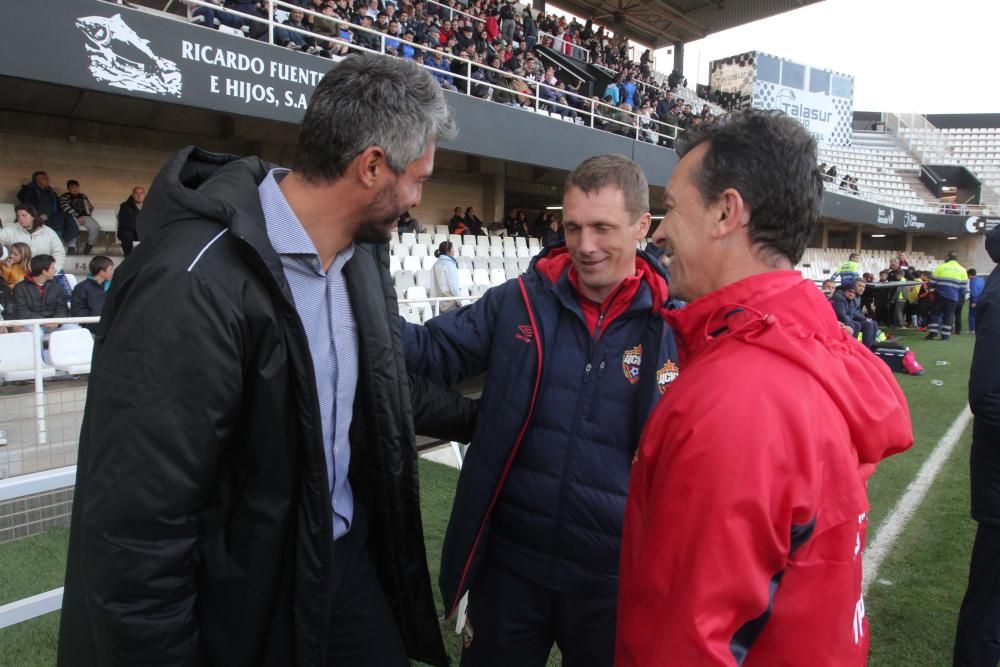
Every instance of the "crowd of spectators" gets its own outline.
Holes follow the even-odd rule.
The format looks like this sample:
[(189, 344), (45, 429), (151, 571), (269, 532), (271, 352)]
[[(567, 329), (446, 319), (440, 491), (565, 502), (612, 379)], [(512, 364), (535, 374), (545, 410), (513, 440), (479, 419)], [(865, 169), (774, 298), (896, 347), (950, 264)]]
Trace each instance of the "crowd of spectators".
[[(492, 232), (498, 235), (513, 238), (536, 238), (546, 245), (564, 240), (564, 233), (561, 218), (558, 212), (542, 210), (531, 222), (525, 210), (511, 209), (503, 221), (485, 222), (477, 215), (473, 207), (458, 207), (453, 208), (453, 215), (446, 222), (450, 234), (464, 236), (485, 236)], [(433, 224), (430, 228), (422, 224), (407, 211), (397, 221), (397, 234), (410, 233), (425, 233), (433, 230)]]
[[(94, 207), (76, 180), (68, 180), (66, 192), (59, 194), (50, 186), (47, 172), (38, 171), (19, 190), (12, 220), (0, 220), (0, 321), (70, 317), (98, 316), (103, 308), (103, 296), (109, 287), (114, 268), (113, 259), (100, 255), (90, 258), (87, 278), (74, 285), (75, 277), (65, 275), (64, 266), (68, 254), (75, 254), (77, 239), (84, 234), (86, 239), (81, 248), (82, 254), (89, 255), (101, 230), (93, 215)], [(117, 236), (122, 241), (123, 253), (128, 256), (138, 239), (136, 220), (145, 198), (145, 189), (137, 186), (120, 206)], [(10, 329), (0, 325), (0, 334)], [(57, 327), (45, 326), (47, 332)]]
[[(657, 126), (657, 122), (685, 129), (713, 119), (707, 106), (696, 115), (689, 101), (674, 97), (674, 91), (687, 82), (677, 70), (666, 77), (652, 70), (652, 53), (647, 49), (636, 63), (630, 59), (630, 47), (626, 39), (614, 37), (588, 20), (584, 25), (554, 14), (534, 13), (528, 8), (505, 0), (474, 0), (466, 4), (451, 0), (289, 0), (297, 8), (279, 7), (274, 15), (285, 27), (274, 30), (274, 41), (287, 48), (330, 57), (346, 55), (352, 46), (378, 51), (383, 49), (387, 54), (410, 59), (427, 66), (443, 88), (515, 107), (536, 107), (535, 96), (543, 100), (537, 107), (575, 122), (582, 113), (597, 113), (595, 127), (650, 142), (671, 146), (674, 131)], [(585, 57), (615, 78), (605, 89), (590, 95), (573, 76), (563, 75), (550, 63), (543, 63), (536, 50), (538, 44), (577, 58)], [(194, 20), (207, 26), (225, 25), (266, 41), (268, 37), (266, 24), (209, 7), (198, 6), (192, 13)], [(252, 16), (267, 17), (266, 1), (213, 0), (226, 8)]]
[[(903, 329), (912, 328), (923, 332), (929, 322), (934, 293), (930, 286), (932, 270), (920, 270), (910, 265), (905, 252), (899, 252), (877, 276), (871, 273), (858, 273), (849, 269), (852, 263), (856, 266), (857, 253), (852, 253), (848, 261), (841, 265), (834, 276), (823, 283), (823, 290), (833, 303), (836, 294), (853, 287), (855, 307), (850, 310), (854, 321), (859, 321), (855, 316), (860, 315), (878, 327), (889, 327)], [(838, 311), (838, 318), (847, 325), (848, 320)], [(956, 333), (961, 330), (959, 324)]]

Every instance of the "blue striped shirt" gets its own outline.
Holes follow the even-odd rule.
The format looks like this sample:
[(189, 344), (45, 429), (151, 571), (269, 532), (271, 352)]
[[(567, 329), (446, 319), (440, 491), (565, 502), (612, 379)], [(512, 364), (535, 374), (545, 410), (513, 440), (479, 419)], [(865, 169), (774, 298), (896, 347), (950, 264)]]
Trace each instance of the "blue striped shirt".
[(289, 172), (285, 169), (273, 169), (259, 186), (259, 193), (270, 243), (280, 258), (296, 309), (306, 332), (315, 375), (333, 517), (334, 540), (349, 532), (353, 518), (354, 502), (348, 476), (350, 457), (349, 433), (358, 377), (358, 334), (342, 269), (354, 254), (353, 244), (340, 252), (325, 273), (314, 245), (278, 186), (278, 182)]

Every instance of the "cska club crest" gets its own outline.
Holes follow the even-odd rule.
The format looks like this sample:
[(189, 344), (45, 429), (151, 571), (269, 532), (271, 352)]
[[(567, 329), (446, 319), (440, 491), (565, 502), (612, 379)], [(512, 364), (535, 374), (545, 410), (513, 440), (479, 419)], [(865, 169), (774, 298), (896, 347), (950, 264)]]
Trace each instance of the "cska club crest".
[(625, 350), (622, 357), (622, 366), (624, 375), (630, 384), (634, 384), (638, 382), (642, 357), (642, 344)]
[(679, 373), (679, 369), (677, 365), (668, 359), (664, 365), (657, 372), (656, 380), (658, 389), (660, 394), (664, 394), (667, 388), (677, 377)]

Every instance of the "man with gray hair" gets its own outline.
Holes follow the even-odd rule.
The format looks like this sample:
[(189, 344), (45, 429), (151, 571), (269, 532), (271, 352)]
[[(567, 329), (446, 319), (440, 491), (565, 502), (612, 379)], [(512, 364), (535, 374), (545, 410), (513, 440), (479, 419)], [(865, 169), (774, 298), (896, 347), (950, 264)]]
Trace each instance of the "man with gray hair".
[(672, 333), (659, 317), (668, 299), (665, 270), (635, 245), (646, 237), (650, 223), (648, 182), (637, 164), (617, 154), (587, 159), (568, 176), (563, 195), (565, 242), (545, 247), (524, 275), (490, 290), (474, 304), (443, 314), (423, 327), (404, 323), (403, 338), (408, 368), (444, 385), (486, 372), (479, 417), (463, 467), (443, 548), (440, 583), (447, 616), (455, 612), (464, 593), (470, 592), (462, 666), (544, 666), (554, 642), (560, 647), (564, 665), (612, 665), (621, 527), (631, 463), (643, 424), (655, 402), (677, 376), (677, 354)]
[(59, 650), (60, 665), (409, 665), (409, 658), (443, 666), (447, 662), (431, 591), (420, 518), (414, 430), (446, 439), (467, 438), (475, 406), (418, 378), (408, 379), (400, 346), (396, 298), (388, 272), (387, 242), (402, 211), (420, 204), (423, 181), (432, 173), (436, 142), (452, 137), (456, 129), (439, 87), (427, 72), (409, 61), (365, 54), (347, 57), (319, 82), (306, 113), (292, 170), (276, 168), (257, 158), (212, 154), (188, 146), (177, 154), (154, 179), (140, 223), (143, 242), (119, 268), (98, 328), (89, 395), (82, 427)]

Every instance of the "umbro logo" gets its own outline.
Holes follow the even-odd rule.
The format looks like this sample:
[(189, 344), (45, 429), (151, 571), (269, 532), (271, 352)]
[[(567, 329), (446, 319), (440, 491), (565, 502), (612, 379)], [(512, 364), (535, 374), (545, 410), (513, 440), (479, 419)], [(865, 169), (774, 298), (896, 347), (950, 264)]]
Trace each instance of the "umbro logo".
[(533, 342), (535, 334), (533, 328), (529, 325), (519, 325), (515, 337), (516, 339), (529, 344)]

